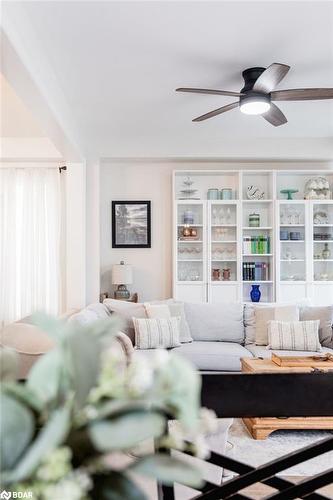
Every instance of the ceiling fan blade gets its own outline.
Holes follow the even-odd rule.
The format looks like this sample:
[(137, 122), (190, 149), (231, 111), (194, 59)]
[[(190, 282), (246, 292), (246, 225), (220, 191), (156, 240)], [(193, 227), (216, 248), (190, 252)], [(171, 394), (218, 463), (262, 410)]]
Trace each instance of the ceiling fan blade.
[(302, 89), (292, 89), (275, 91), (271, 93), (271, 99), (275, 101), (293, 101), (310, 100), (333, 99), (333, 88), (306, 88)]
[(259, 76), (254, 85), (253, 88), (254, 91), (265, 93), (269, 93), (274, 90), (274, 89), (285, 76), (289, 72), (290, 66), (283, 64), (277, 63), (273, 63)]
[(287, 123), (287, 119), (280, 109), (275, 105), (276, 104), (271, 103), (271, 106), (268, 112), (262, 114), (262, 117), (265, 119), (274, 126), (276, 127), (284, 124)]
[(207, 113), (196, 118), (191, 121), (196, 122), (197, 122), (205, 120), (213, 117), (233, 109), (239, 106), (239, 101), (232, 103)]
[(220, 95), (238, 97), (239, 97), (245, 94), (243, 94), (238, 92), (227, 91), (221, 90), (208, 89), (190, 88), (177, 88), (176, 91), (179, 92), (185, 92), (192, 93), (205, 94)]

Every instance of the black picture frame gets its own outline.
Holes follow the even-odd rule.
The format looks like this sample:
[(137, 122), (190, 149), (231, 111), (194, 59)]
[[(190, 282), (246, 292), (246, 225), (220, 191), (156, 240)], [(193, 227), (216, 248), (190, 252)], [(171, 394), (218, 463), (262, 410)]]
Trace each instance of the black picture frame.
[[(130, 200), (126, 201), (122, 200), (112, 201), (112, 248), (151, 248), (151, 202), (148, 200)], [(124, 234), (121, 234), (122, 229)], [(121, 218), (123, 221), (121, 224)]]

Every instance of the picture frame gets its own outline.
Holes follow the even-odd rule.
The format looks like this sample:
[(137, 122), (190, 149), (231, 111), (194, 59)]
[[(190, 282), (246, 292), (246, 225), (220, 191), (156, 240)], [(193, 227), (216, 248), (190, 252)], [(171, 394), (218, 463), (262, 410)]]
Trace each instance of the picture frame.
[(147, 200), (129, 201), (117, 200), (112, 202), (112, 248), (151, 248), (151, 202)]

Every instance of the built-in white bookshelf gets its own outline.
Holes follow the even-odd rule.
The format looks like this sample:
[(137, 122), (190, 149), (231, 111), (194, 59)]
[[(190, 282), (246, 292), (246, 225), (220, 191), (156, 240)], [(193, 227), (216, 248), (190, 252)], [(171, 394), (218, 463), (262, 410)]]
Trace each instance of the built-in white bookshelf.
[[(311, 179), (320, 175), (329, 181), (331, 194), (333, 190), (333, 171), (312, 171), (242, 170), (184, 171), (176, 170), (173, 179), (174, 218), (173, 231), (173, 297), (189, 301), (216, 303), (220, 302), (249, 301), (252, 285), (258, 284), (261, 292), (261, 302), (309, 300), (314, 303), (331, 303), (333, 299), (333, 199), (304, 199), (305, 184)], [(281, 191), (285, 189), (298, 190), (289, 201)], [(252, 196), (257, 188), (261, 199), (249, 199), (248, 191)], [(192, 185), (183, 184), (189, 177)]]

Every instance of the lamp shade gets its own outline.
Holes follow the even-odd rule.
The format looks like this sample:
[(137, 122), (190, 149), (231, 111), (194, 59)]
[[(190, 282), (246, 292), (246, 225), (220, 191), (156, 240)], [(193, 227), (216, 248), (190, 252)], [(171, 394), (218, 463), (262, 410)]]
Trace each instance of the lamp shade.
[(122, 284), (126, 285), (127, 284), (133, 284), (132, 267), (131, 265), (125, 265), (124, 263), (120, 263), (112, 266), (112, 284), (118, 285)]

